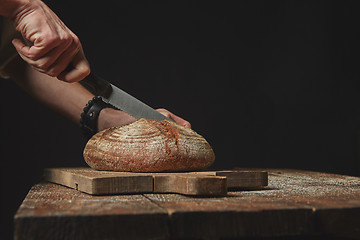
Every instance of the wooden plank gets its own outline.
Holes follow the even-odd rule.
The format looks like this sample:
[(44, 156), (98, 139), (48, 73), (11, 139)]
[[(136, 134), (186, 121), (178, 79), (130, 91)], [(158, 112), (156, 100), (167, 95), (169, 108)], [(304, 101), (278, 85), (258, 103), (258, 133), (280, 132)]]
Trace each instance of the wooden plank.
[(252, 189), (248, 191), (231, 191), (225, 196), (198, 197), (175, 194), (161, 194), (151, 193), (140, 195), (100, 196), (91, 196), (56, 184), (44, 183), (39, 184), (34, 187), (24, 201), (15, 217), (15, 227), (17, 239), (142, 239), (146, 238), (163, 239), (209, 239), (258, 237), (311, 236), (323, 235), (341, 238), (360, 238), (360, 231), (358, 221), (360, 217), (360, 178), (345, 176), (301, 171), (277, 170), (266, 170), (269, 174), (269, 186), (261, 189)]
[(226, 195), (227, 191), (227, 181), (226, 177), (208, 176), (200, 176), (196, 174), (154, 174), (154, 192), (159, 193), (178, 193), (188, 195)]
[(269, 170), (269, 184), (267, 188), (249, 191), (239, 191), (229, 192), (225, 198), (188, 198), (184, 196), (172, 194), (144, 194), (155, 203), (167, 210), (171, 218), (171, 231), (174, 238), (205, 238), (210, 239), (248, 237), (271, 237), (309, 235), (328, 235), (338, 237), (360, 238), (359, 220), (360, 216), (360, 178), (320, 173), (301, 171), (297, 174), (292, 170)]
[(222, 198), (194, 198), (190, 199), (186, 196), (173, 194), (144, 194), (155, 203), (168, 211), (170, 218), (171, 231), (173, 239), (213, 239), (251, 237), (271, 237), (285, 236), (308, 235), (314, 233), (313, 216), (312, 209), (299, 204), (300, 205), (285, 201), (287, 200), (256, 198), (256, 194), (245, 198), (239, 194), (232, 194)]
[(246, 170), (241, 171), (239, 170), (223, 170), (219, 171), (207, 171), (189, 172), (189, 174), (193, 174), (213, 176), (223, 176), (227, 178), (227, 188), (253, 188), (264, 187), (268, 185), (268, 173), (265, 171), (258, 171), (254, 170), (250, 171)]
[(52, 168), (44, 170), (44, 176), (45, 180), (63, 185), (84, 192), (95, 195), (117, 194), (130, 193), (140, 193), (153, 192), (153, 177), (148, 174), (138, 174), (115, 172), (98, 171), (88, 168)]
[(217, 171), (215, 176), (226, 176), (227, 178), (228, 183), (227, 184), (228, 188), (252, 188), (263, 187), (268, 185), (268, 173), (265, 171)]
[[(305, 204), (312, 207), (314, 217), (316, 220), (318, 231), (325, 233), (332, 236), (360, 239), (360, 226), (359, 222), (360, 216), (360, 178), (358, 177), (299, 170), (275, 169), (269, 173), (272, 179), (279, 181), (292, 183), (287, 196), (288, 201), (294, 201)], [(302, 187), (300, 190), (298, 186)], [(283, 190), (278, 191), (282, 192)]]
[[(224, 195), (229, 187), (243, 188), (252, 187), (260, 187), (267, 186), (268, 181), (267, 172), (263, 171), (211, 171), (189, 172), (165, 173), (139, 173), (119, 172), (99, 171), (88, 168), (51, 168), (44, 171), (45, 180), (56, 183), (76, 189), (80, 191), (95, 195), (156, 192), (168, 192), (192, 195)], [(156, 187), (154, 184), (156, 181)]]
[(168, 217), (167, 212), (142, 195), (130, 195), (92, 196), (63, 186), (50, 183), (41, 183), (34, 186), (30, 191), (17, 212), (14, 218), (15, 224), (15, 240), (21, 240), (42, 239), (63, 240), (68, 239), (89, 240), (112, 239), (168, 239), (170, 235), (168, 225)]

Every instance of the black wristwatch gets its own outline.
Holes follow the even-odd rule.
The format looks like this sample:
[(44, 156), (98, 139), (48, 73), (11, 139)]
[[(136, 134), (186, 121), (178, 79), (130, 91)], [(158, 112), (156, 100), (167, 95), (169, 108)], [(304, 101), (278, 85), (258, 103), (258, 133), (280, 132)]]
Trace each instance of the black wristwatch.
[(81, 114), (80, 123), (80, 127), (85, 137), (90, 138), (95, 134), (98, 132), (97, 126), (98, 120), (99, 115), (102, 109), (106, 108), (110, 108), (117, 109), (117, 108), (110, 104), (104, 101), (102, 97), (100, 96), (96, 96), (88, 102), (84, 108), (82, 113)]

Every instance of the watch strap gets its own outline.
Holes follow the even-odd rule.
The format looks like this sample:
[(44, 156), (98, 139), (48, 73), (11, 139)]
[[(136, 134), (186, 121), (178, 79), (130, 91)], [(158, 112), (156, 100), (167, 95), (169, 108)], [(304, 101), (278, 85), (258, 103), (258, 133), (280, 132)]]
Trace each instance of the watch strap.
[(89, 101), (84, 108), (82, 113), (81, 114), (80, 123), (80, 127), (85, 137), (90, 138), (99, 131), (97, 127), (98, 123), (98, 118), (102, 109), (106, 108), (110, 108), (117, 109), (117, 108), (110, 104), (105, 102), (101, 96), (97, 96), (89, 100)]

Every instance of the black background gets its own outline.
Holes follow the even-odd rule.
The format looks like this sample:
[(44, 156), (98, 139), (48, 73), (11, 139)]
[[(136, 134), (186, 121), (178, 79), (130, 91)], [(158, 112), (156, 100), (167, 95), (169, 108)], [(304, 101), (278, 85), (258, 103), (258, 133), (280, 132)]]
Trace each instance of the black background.
[[(81, 39), (86, 55), (94, 72), (155, 108), (164, 107), (191, 122), (194, 130), (203, 135), (214, 148), (216, 155), (214, 168), (253, 167), (304, 169), (360, 176), (359, 141), (359, 41), (359, 10), (357, 1), (246, 1), (219, 1), (212, 3), (205, 1), (85, 1), (46, 1), (58, 15)], [(1, 216), (3, 236), (9, 237), (13, 215), (31, 186), (40, 180), (44, 167), (86, 166), (81, 155), (85, 141), (76, 125), (47, 109), (28, 96), (9, 80), (2, 80), (1, 116), (2, 135), (1, 148)]]

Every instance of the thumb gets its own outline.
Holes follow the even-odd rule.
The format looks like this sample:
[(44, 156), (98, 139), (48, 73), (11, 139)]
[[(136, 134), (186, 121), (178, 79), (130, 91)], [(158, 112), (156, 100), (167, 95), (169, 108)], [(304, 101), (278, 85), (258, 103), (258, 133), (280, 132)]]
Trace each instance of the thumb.
[(28, 56), (30, 51), (30, 47), (26, 45), (19, 39), (16, 38), (12, 40), (12, 43), (15, 48), (20, 55), (28, 57), (26, 56)]

